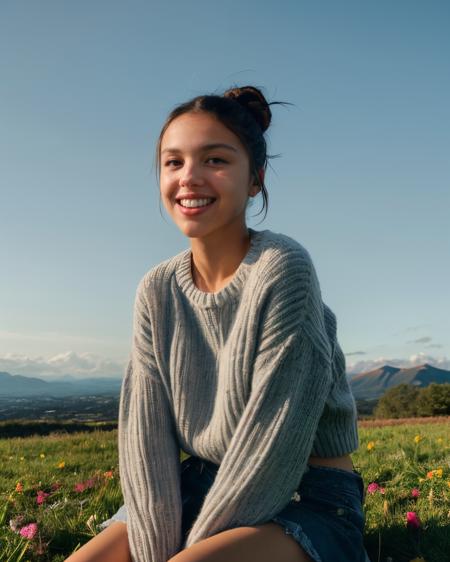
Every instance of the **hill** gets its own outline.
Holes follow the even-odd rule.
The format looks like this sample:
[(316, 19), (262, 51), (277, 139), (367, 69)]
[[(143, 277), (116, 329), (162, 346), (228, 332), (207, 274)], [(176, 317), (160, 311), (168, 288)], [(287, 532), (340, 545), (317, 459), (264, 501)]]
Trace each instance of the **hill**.
[(408, 368), (402, 368), (386, 365), (374, 370), (359, 374), (349, 380), (352, 391), (356, 399), (372, 399), (381, 397), (387, 390), (400, 384), (410, 384), (421, 388), (426, 387), (433, 383), (441, 384), (446, 383), (450, 383), (450, 371), (438, 368), (426, 363), (425, 364)]
[(101, 394), (120, 393), (121, 379), (109, 377), (101, 377), (86, 379), (74, 379), (70, 382), (56, 381), (45, 381), (37, 377), (31, 377), (20, 375), (12, 375), (6, 372), (0, 372), (0, 398), (14, 397), (49, 396), (67, 396), (93, 394)]

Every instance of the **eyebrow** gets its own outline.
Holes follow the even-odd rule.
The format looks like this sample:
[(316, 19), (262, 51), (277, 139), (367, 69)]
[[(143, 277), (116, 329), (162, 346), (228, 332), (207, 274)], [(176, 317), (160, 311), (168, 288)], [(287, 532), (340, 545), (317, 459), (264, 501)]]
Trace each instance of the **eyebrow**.
[[(232, 146), (228, 144), (222, 143), (210, 143), (212, 144), (207, 144), (200, 147), (200, 150), (204, 151), (212, 149), (221, 148), (229, 149), (230, 150), (238, 153), (237, 149)], [(177, 153), (181, 152), (181, 150), (176, 148), (167, 148), (163, 150), (162, 150), (161, 154), (168, 152)]]

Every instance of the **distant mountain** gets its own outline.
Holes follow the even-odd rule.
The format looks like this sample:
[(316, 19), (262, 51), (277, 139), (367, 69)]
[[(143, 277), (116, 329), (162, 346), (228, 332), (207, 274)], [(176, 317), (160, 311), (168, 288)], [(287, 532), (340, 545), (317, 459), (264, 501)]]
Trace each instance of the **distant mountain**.
[(370, 371), (356, 375), (349, 380), (350, 385), (355, 398), (360, 399), (366, 399), (377, 398), (383, 395), (388, 389), (401, 384), (409, 384), (420, 387), (426, 387), (432, 383), (442, 384), (445, 383), (450, 383), (450, 371), (438, 368), (426, 363), (425, 364), (408, 368), (402, 368), (386, 365)]
[(11, 397), (50, 396), (67, 396), (93, 394), (103, 394), (120, 393), (121, 379), (111, 378), (74, 379), (69, 382), (55, 381), (45, 381), (36, 377), (30, 377), (19, 375), (12, 375), (6, 372), (0, 372), (0, 398)]

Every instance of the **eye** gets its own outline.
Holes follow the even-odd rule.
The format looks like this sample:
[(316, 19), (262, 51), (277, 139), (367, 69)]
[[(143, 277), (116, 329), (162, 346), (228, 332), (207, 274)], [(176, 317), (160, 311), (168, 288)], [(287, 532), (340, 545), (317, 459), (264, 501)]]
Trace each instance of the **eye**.
[(176, 166), (180, 164), (181, 162), (180, 160), (174, 159), (170, 159), (165, 162), (165, 166), (170, 167)]
[(223, 159), (219, 157), (208, 157), (207, 160), (207, 162), (211, 162), (214, 164), (220, 164), (227, 163), (226, 160)]

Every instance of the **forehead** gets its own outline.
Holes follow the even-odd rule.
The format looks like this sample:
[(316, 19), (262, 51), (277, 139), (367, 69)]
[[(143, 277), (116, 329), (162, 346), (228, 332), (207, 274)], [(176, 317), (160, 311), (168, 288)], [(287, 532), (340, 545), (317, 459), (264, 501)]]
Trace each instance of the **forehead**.
[(214, 116), (204, 112), (198, 113), (187, 113), (180, 116), (173, 120), (167, 128), (161, 140), (161, 150), (172, 148), (180, 150), (197, 148), (204, 144), (226, 143), (232, 145), (238, 150), (244, 150), (244, 149), (238, 137)]

